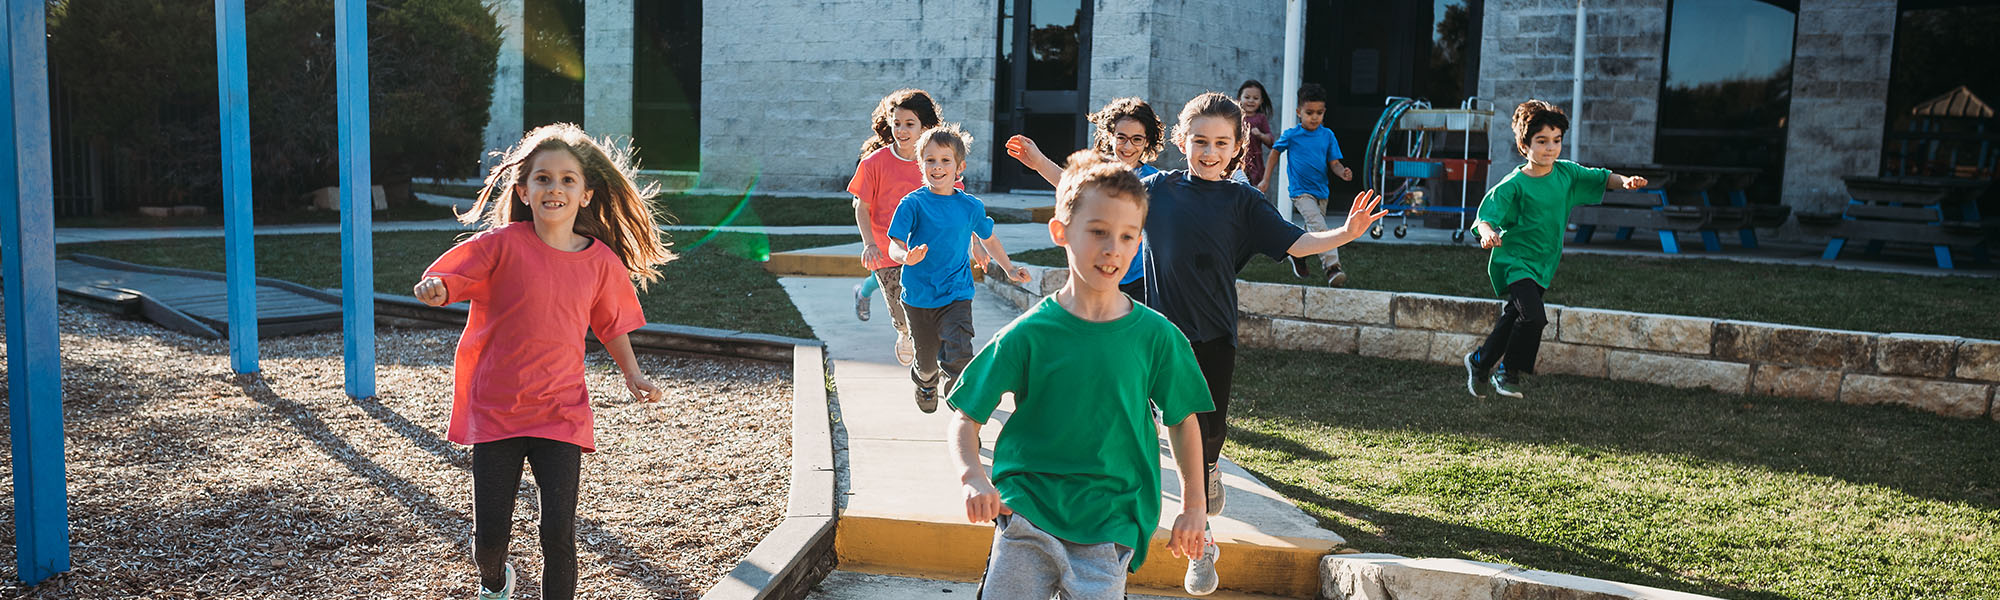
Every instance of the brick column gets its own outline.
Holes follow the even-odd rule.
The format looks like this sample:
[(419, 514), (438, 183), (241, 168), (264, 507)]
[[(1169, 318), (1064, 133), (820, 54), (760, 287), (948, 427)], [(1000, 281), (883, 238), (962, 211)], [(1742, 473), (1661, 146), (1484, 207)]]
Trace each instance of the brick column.
[(1782, 202), (1798, 211), (1824, 212), (1838, 210), (1847, 200), (1842, 175), (1874, 175), (1878, 172), (1885, 122), (1884, 110), (1897, 12), (1894, 0), (1804, 0), (1798, 18)]
[[(1587, 7), (1581, 145), (1565, 150), (1565, 158), (1580, 149), (1587, 165), (1652, 162), (1658, 123), (1658, 101), (1665, 59), (1665, 32), (1668, 16), (1666, 0), (1635, 0), (1601, 8), (1596, 2)], [(1551, 102), (1576, 115), (1572, 92), (1575, 19), (1575, 4), (1566, 2), (1548, 3), (1535, 0), (1486, 0), (1482, 32), (1478, 96), (1494, 102), (1496, 114), (1487, 140), (1493, 164), (1487, 182), (1492, 186), (1522, 162), (1509, 126), (1514, 107), (1530, 97)]]

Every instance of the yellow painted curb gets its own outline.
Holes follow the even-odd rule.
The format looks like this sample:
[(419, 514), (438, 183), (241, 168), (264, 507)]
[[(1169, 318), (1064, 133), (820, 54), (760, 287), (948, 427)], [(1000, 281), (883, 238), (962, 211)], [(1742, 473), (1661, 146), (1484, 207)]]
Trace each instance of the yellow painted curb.
[[(841, 515), (834, 544), (841, 568), (886, 574), (961, 581), (977, 581), (982, 575), (994, 533), (991, 525), (918, 520), (850, 513)], [(1222, 551), (1216, 565), (1223, 589), (1295, 598), (1313, 598), (1319, 591), (1319, 560), (1335, 548), (1331, 540), (1288, 538), (1253, 534), (1233, 535), (1218, 533), (1216, 540)], [(1165, 547), (1169, 532), (1159, 528), (1154, 535), (1147, 562), (1127, 579), (1130, 585), (1168, 589), (1181, 587), (1187, 562), (1173, 557)]]
[(1029, 208), (1030, 220), (1036, 223), (1046, 223), (1054, 218), (1055, 212), (1055, 206), (1051, 205), (1049, 206), (1041, 206)]
[(803, 251), (773, 253), (763, 266), (768, 272), (779, 275), (842, 277), (862, 277), (870, 274), (858, 256), (853, 254), (816, 254)]

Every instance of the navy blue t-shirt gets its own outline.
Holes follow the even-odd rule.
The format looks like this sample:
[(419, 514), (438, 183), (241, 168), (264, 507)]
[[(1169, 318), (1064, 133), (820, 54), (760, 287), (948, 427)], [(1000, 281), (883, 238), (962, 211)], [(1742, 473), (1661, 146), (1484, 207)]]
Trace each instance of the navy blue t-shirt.
[(1235, 277), (1252, 256), (1260, 254), (1279, 260), (1305, 231), (1282, 218), (1254, 187), (1234, 181), (1209, 181), (1191, 177), (1186, 170), (1164, 171), (1144, 179), (1151, 202), (1145, 228), (1151, 264), (1147, 266), (1147, 304), (1170, 319), (1191, 341), (1200, 342), (1226, 337), (1234, 344), (1238, 313)]

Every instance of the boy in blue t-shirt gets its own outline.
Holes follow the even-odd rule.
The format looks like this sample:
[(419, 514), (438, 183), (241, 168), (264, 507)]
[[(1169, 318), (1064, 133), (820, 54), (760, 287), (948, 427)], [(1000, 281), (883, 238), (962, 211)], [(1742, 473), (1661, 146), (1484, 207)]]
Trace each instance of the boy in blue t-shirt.
[(916, 145), (925, 186), (903, 197), (888, 228), (889, 257), (902, 265), (903, 303), (916, 355), (910, 373), (917, 385), (915, 398), (920, 411), (934, 413), (943, 376), (955, 381), (972, 357), (973, 324), (970, 302), (975, 292), (970, 266), (968, 237), (975, 237), (1012, 280), (1024, 283), (1028, 278), (1026, 270), (1013, 264), (999, 240), (993, 237), (994, 221), (985, 214), (983, 204), (975, 197), (953, 187), (963, 174), (970, 137), (954, 124), (946, 124), (923, 132)]
[[(1281, 154), (1286, 154), (1289, 193), (1309, 232), (1328, 230), (1324, 204), (1329, 196), (1329, 172), (1337, 175), (1344, 181), (1352, 181), (1352, 170), (1340, 163), (1343, 156), (1334, 133), (1322, 126), (1326, 111), (1325, 91), (1318, 84), (1301, 85), (1296, 113), (1300, 124), (1285, 130), (1273, 144), (1268, 158), (1265, 162), (1266, 171), (1258, 189), (1268, 196), (1271, 178)], [(1321, 261), (1329, 285), (1342, 286), (1348, 278), (1341, 268), (1339, 255), (1336, 248), (1320, 254)], [(1287, 257), (1297, 277), (1303, 278), (1310, 275), (1309, 266), (1295, 257)]]

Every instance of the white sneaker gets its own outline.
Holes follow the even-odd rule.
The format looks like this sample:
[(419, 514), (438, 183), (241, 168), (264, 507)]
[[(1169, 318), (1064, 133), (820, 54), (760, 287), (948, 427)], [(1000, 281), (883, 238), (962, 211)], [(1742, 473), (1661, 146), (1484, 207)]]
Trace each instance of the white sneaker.
[(1219, 557), (1219, 547), (1205, 533), (1204, 548), (1201, 557), (1189, 561), (1184, 580), (1184, 590), (1191, 595), (1201, 596), (1213, 593), (1219, 587), (1219, 577), (1215, 568), (1216, 561)]
[(1211, 516), (1216, 516), (1222, 513), (1226, 499), (1224, 486), (1220, 479), (1219, 463), (1208, 465), (1205, 472), (1206, 482), (1206, 513)]
[(899, 331), (895, 347), (896, 359), (904, 366), (909, 366), (913, 364), (914, 360), (914, 340), (908, 333)]
[(514, 590), (515, 573), (510, 561), (504, 565), (504, 573), (505, 583), (502, 589), (498, 591), (488, 591), (482, 584), (476, 600), (509, 600)]

